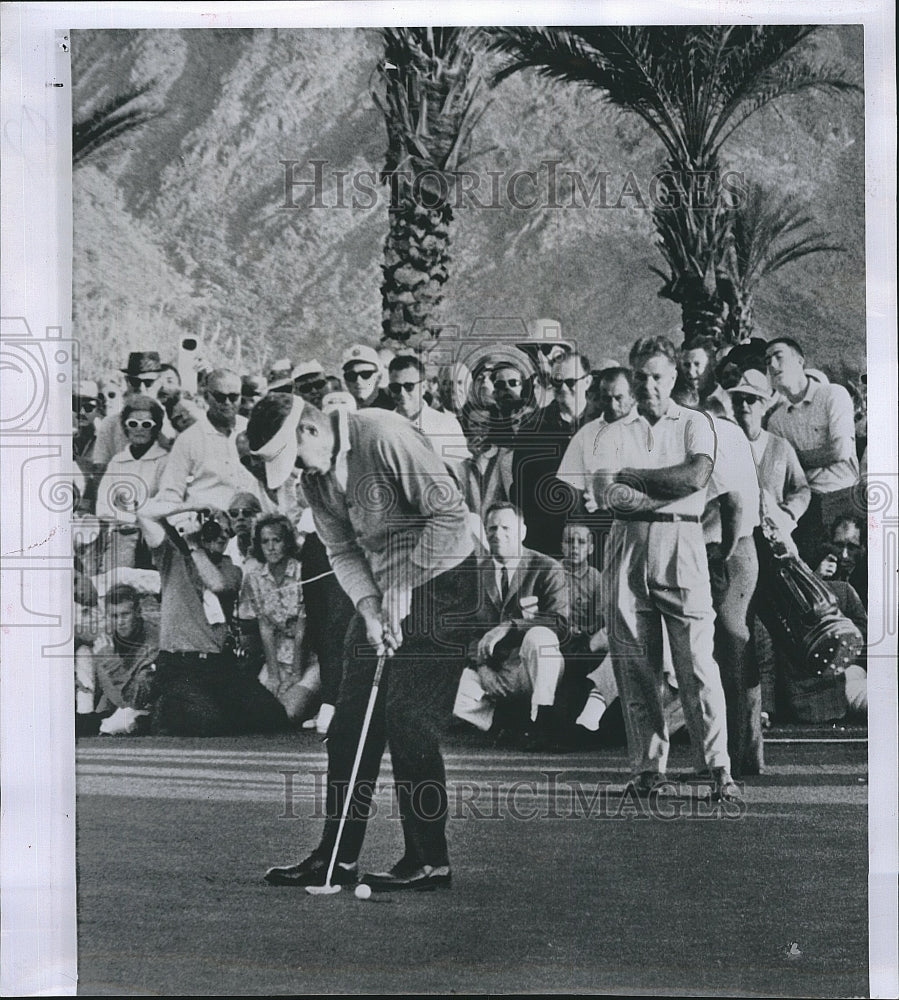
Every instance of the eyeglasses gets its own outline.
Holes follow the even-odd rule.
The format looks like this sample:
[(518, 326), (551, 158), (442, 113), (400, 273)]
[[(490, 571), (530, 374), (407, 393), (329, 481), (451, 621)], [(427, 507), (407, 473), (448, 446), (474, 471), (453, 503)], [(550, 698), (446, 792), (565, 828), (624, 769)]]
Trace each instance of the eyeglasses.
[(510, 379), (497, 379), (493, 380), (494, 387), (502, 389), (507, 388), (515, 389), (522, 385), (521, 380), (512, 378)]
[(135, 388), (139, 386), (148, 387), (152, 386), (158, 380), (159, 376), (157, 375), (152, 375), (150, 376), (128, 376), (128, 381), (131, 386)]
[(369, 370), (353, 370), (344, 372), (344, 380), (348, 383), (354, 383), (360, 380), (368, 380), (377, 374), (377, 369), (373, 369)]
[(77, 402), (77, 406), (78, 412), (90, 413), (97, 409), (98, 404), (97, 401), (84, 399)]
[(236, 403), (241, 399), (240, 393), (235, 392), (229, 393), (225, 393), (217, 391), (210, 391), (210, 394), (216, 402), (222, 405), (227, 402)]
[(572, 392), (577, 384), (590, 376), (585, 374), (576, 378), (551, 378), (551, 384), (554, 389), (561, 389), (564, 385)]
[(390, 393), (395, 396), (400, 396), (403, 390), (410, 395), (416, 387), (422, 384), (420, 380), (417, 382), (393, 382), (388, 384), (387, 388)]
[(125, 427), (129, 429), (137, 429), (135, 428), (149, 429), (157, 425), (155, 423), (152, 419), (143, 419), (129, 418), (124, 421)]
[(294, 381), (294, 388), (301, 392), (314, 392), (322, 390), (325, 387), (326, 383), (324, 379), (318, 379), (313, 381), (308, 381), (298, 380)]
[(227, 511), (231, 518), (251, 517), (261, 512), (255, 508), (232, 508)]

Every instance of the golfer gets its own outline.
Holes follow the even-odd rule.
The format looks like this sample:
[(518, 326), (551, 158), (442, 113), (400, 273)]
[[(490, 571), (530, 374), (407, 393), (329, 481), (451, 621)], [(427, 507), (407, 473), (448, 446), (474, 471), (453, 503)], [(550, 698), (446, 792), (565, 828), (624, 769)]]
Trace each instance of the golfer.
[(374, 408), (353, 413), (342, 409), (327, 415), (297, 397), (272, 394), (255, 406), (247, 429), (249, 446), (265, 463), (267, 486), (276, 490), (290, 477), (295, 465), (302, 469), (301, 484), (338, 581), (356, 606), (344, 643), (344, 673), (328, 738), (327, 817), (319, 846), (303, 862), (270, 869), (264, 878), (271, 884), (305, 886), (325, 884), (378, 658), (390, 656), (378, 694), (330, 884), (356, 884), (357, 865), (385, 743), (390, 749), (405, 845), (401, 859), (390, 870), (366, 875), (362, 880), (376, 892), (449, 888), (451, 877), (445, 832), (447, 798), (439, 735), (449, 719), (469, 637), (465, 622), (475, 610), (477, 573), (467, 507), (441, 459), (408, 421), (396, 414)]

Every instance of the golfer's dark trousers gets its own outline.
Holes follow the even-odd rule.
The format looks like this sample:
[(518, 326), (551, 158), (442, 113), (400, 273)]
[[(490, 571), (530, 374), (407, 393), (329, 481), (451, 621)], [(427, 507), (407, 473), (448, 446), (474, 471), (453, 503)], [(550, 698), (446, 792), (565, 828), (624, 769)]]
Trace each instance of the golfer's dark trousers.
[[(475, 613), (478, 593), (476, 560), (471, 557), (452, 570), (443, 573), (414, 591), (410, 614), (403, 626), (403, 643), (395, 655), (387, 660), (338, 854), (338, 861), (355, 862), (360, 854), (385, 745), (390, 748), (397, 802), (405, 841), (405, 859), (416, 865), (448, 865), (446, 834), (447, 796), (444, 765), (438, 740), (450, 719), (471, 629), (465, 622)], [(319, 851), (328, 858), (332, 852), (378, 660), (367, 641), (362, 617), (355, 613), (346, 635), (344, 672), (327, 742), (329, 765), (326, 823)]]

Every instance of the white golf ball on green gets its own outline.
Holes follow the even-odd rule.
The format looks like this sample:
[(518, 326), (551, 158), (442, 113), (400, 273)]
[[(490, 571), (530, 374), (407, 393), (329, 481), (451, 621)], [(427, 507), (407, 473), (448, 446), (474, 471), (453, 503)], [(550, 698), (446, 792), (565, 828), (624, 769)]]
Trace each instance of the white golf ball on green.
[(359, 884), (355, 889), (355, 898), (362, 900), (366, 900), (370, 898), (372, 894), (372, 888), (367, 884)]

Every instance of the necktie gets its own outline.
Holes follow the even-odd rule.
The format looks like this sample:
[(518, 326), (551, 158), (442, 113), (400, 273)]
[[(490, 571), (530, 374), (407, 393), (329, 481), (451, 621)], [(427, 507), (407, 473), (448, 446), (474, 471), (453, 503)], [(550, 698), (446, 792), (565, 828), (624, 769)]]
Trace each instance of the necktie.
[(502, 603), (505, 604), (509, 590), (509, 574), (504, 564), (501, 568), (501, 588), (500, 595)]

